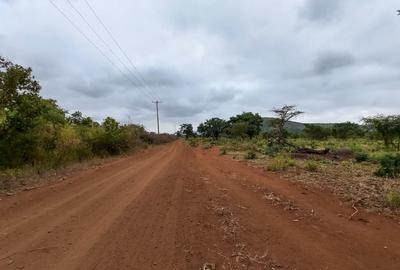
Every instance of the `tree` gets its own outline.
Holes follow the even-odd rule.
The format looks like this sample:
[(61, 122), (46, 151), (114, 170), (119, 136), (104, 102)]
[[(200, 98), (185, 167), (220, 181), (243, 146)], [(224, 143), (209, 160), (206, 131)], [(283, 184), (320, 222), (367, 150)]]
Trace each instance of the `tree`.
[(220, 136), (224, 131), (228, 123), (224, 120), (219, 118), (211, 118), (200, 124), (197, 129), (198, 133), (205, 137), (210, 137), (216, 140), (218, 140)]
[(239, 138), (243, 138), (243, 139), (247, 137), (247, 131), (249, 128), (249, 124), (246, 122), (237, 122), (230, 125), (229, 132), (232, 137)]
[[(261, 132), (261, 128), (263, 121), (262, 117), (257, 113), (247, 112), (243, 112), (243, 113), (230, 118), (229, 122), (228, 122), (231, 127), (238, 124), (239, 123), (243, 123), (239, 125), (243, 128), (245, 127), (244, 134), (241, 134), (242, 137), (244, 135), (250, 138), (252, 138), (257, 135)], [(236, 134), (237, 137), (240, 134)]]
[(180, 127), (179, 133), (183, 135), (187, 139), (191, 137), (194, 137), (195, 135), (192, 124), (184, 123), (186, 124), (181, 124)]
[(347, 122), (343, 123), (339, 123), (335, 124), (332, 128), (332, 135), (336, 138), (341, 139), (345, 139), (357, 137), (362, 137), (365, 133), (361, 126), (355, 123)]
[[(385, 147), (388, 148), (391, 146), (396, 146), (397, 150), (400, 150), (400, 115), (391, 115), (387, 116), (381, 115), (376, 115), (378, 116), (368, 117), (364, 118), (363, 121), (367, 127), (376, 131), (384, 142)], [(395, 143), (395, 139), (397, 139), (397, 146)]]
[(304, 131), (303, 131), (308, 138), (318, 140), (326, 140), (331, 134), (331, 129), (322, 127), (322, 126), (317, 125), (313, 124), (305, 124), (305, 126)]
[(276, 118), (270, 120), (270, 123), (273, 130), (272, 131), (272, 138), (276, 143), (280, 145), (284, 145), (287, 144), (287, 132), (285, 129), (285, 124), (292, 119), (305, 112), (297, 110), (295, 105), (284, 105), (283, 107), (279, 108), (273, 108), (272, 111), (276, 114)]

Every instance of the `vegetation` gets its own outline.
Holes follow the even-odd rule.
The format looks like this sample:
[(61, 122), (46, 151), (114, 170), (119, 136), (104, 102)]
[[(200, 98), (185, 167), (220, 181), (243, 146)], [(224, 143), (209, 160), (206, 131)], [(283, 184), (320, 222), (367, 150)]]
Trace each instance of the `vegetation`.
[(33, 75), (31, 68), (25, 68), (0, 57), (0, 169), (2, 173), (1, 179), (10, 179), (10, 175), (16, 174), (12, 170), (28, 167), (34, 168), (39, 172), (50, 168), (54, 168), (89, 159), (98, 156), (117, 155), (148, 144), (170, 141), (172, 137), (166, 134), (159, 136), (146, 132), (142, 126), (131, 124), (121, 124), (111, 117), (107, 117), (101, 124), (88, 117), (83, 116), (79, 111), (69, 114), (58, 106), (55, 100), (47, 99), (40, 96), (40, 85)]
[(296, 164), (294, 160), (290, 158), (287, 154), (283, 153), (282, 153), (271, 159), (267, 164), (267, 170), (272, 171), (283, 171), (290, 167), (295, 166)]
[(287, 130), (285, 128), (285, 124), (286, 126), (287, 122), (304, 112), (297, 110), (295, 105), (286, 105), (280, 108), (275, 108), (271, 110), (276, 114), (276, 118), (272, 119), (270, 123), (272, 127), (272, 131), (270, 134), (270, 144), (274, 143), (275, 144), (282, 146), (284, 146), (288, 144), (287, 140), (288, 134)]
[(183, 136), (187, 139), (192, 138), (190, 137), (195, 137), (195, 134), (193, 128), (193, 126), (194, 125), (185, 123), (180, 125), (180, 129), (177, 133), (178, 138), (179, 137)]
[(202, 123), (198, 126), (197, 131), (200, 135), (206, 137), (210, 137), (216, 140), (218, 140), (221, 134), (223, 133), (227, 126), (227, 122), (225, 120), (218, 118), (212, 118), (208, 120), (207, 120), (203, 123)]
[(400, 176), (400, 154), (392, 155), (393, 154), (388, 154), (384, 156), (379, 160), (380, 166), (380, 167), (375, 173), (375, 175), (383, 177), (389, 177), (394, 178)]
[(361, 201), (364, 206), (368, 206), (375, 210), (388, 211), (388, 207), (394, 211), (400, 207), (400, 196), (398, 191), (400, 187), (400, 119), (400, 115), (380, 116), (365, 117), (360, 124), (351, 122), (324, 124), (305, 124), (291, 121), (297, 116), (303, 113), (293, 105), (273, 109), (276, 118), (262, 118), (256, 113), (246, 112), (228, 119), (212, 118), (199, 125), (197, 132), (200, 137), (191, 139), (208, 147), (215, 145), (220, 146), (220, 155), (232, 155), (240, 159), (251, 160), (254, 165), (280, 174), (292, 181), (294, 180), (323, 187), (328, 187), (351, 201)]

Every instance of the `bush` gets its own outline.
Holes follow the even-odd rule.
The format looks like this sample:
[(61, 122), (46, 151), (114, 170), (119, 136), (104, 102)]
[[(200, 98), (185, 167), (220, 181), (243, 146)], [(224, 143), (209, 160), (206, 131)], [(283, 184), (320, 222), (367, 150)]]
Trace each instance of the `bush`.
[(198, 146), (198, 142), (194, 139), (189, 139), (188, 142), (189, 146), (193, 147), (197, 147)]
[(361, 152), (356, 153), (354, 156), (354, 160), (355, 158), (356, 162), (364, 162), (369, 160), (369, 155), (367, 153)]
[(389, 206), (395, 208), (400, 207), (400, 192), (396, 191), (390, 191), (386, 196), (386, 202), (388, 205)]
[(220, 148), (220, 150), (219, 154), (222, 155), (226, 155), (227, 153), (227, 149), (225, 147), (221, 147), (223, 148)]
[(256, 157), (256, 153), (253, 151), (248, 151), (246, 155), (245, 154), (245, 159), (250, 160), (255, 159)]
[(383, 177), (387, 177), (394, 178), (399, 176), (400, 174), (400, 154), (392, 155), (393, 154), (389, 154), (384, 156), (379, 160), (380, 166), (380, 167), (375, 173), (376, 176)]
[(304, 168), (306, 168), (304, 169), (310, 172), (314, 172), (318, 171), (320, 167), (318, 163), (314, 161), (311, 161), (307, 162)]
[(295, 161), (286, 155), (282, 154), (281, 154), (270, 160), (268, 164), (267, 165), (267, 170), (272, 171), (283, 171), (287, 169), (289, 167), (294, 166), (296, 165)]
[(264, 151), (264, 154), (271, 157), (275, 157), (277, 154), (281, 152), (282, 148), (281, 147), (276, 145), (271, 145), (273, 146), (267, 146)]
[(203, 145), (203, 149), (208, 149), (212, 148), (212, 145), (208, 143), (207, 143)]

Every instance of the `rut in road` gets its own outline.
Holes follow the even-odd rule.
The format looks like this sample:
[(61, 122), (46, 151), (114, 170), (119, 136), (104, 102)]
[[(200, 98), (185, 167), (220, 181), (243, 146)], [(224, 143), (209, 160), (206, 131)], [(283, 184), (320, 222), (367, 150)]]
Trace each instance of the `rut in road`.
[(281, 180), (277, 177), (226, 157), (220, 157), (216, 151), (199, 149), (187, 147), (182, 141), (171, 144), (152, 148), (101, 166), (78, 173), (60, 182), (9, 197), (2, 197), (0, 203), (0, 269), (198, 269), (206, 262), (215, 263), (218, 269), (400, 269), (400, 226), (394, 221), (361, 211), (356, 219), (349, 221), (348, 217), (353, 210), (331, 194)]

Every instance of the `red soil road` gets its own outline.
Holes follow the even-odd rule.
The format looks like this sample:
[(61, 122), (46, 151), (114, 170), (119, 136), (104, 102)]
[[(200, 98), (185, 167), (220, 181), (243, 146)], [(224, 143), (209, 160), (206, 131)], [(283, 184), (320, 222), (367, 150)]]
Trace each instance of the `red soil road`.
[(218, 151), (187, 147), (183, 142), (178, 141), (172, 144), (152, 148), (101, 166), (80, 172), (62, 181), (47, 186), (8, 197), (0, 197), (0, 269), (193, 269), (198, 270), (205, 263), (215, 263), (217, 269), (400, 269), (400, 225), (393, 220), (361, 211), (348, 221), (354, 210), (329, 193), (285, 181), (276, 176), (248, 166), (227, 156), (219, 156)]

